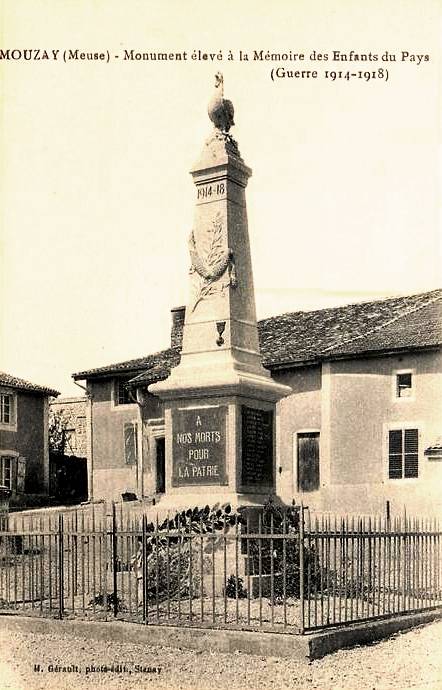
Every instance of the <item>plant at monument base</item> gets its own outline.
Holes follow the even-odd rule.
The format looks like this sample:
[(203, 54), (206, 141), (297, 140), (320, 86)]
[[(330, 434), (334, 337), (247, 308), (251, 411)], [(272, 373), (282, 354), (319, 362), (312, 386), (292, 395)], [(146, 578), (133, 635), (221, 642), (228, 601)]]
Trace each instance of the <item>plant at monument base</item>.
[(217, 546), (216, 533), (226, 533), (230, 527), (242, 524), (243, 518), (237, 513), (232, 513), (231, 505), (225, 505), (220, 508), (218, 504), (211, 508), (207, 505), (203, 508), (196, 507), (178, 513), (172, 518), (167, 518), (160, 524), (148, 523), (144, 517), (143, 531), (145, 535), (144, 546), (142, 536), (140, 539), (137, 553), (132, 557), (132, 564), (139, 580), (145, 580), (144, 593), (148, 600), (160, 601), (177, 598), (198, 596), (201, 583), (201, 574), (205, 569), (204, 548), (210, 540), (206, 539), (198, 539), (198, 535), (214, 535), (210, 542), (212, 558)]
[[(255, 576), (259, 571), (259, 563), (261, 563), (261, 575), (268, 575), (273, 572), (273, 597), (275, 603), (282, 603), (283, 597), (300, 598), (299, 540), (300, 506), (277, 506), (271, 498), (263, 506), (260, 523), (261, 538), (242, 538), (249, 530), (252, 534), (258, 530), (256, 525), (252, 525), (253, 517), (246, 518), (247, 508), (233, 513), (230, 505), (188, 509), (181, 512), (159, 524), (150, 523), (144, 518), (144, 542), (140, 536), (138, 550), (131, 560), (140, 584), (139, 599), (141, 604), (143, 592), (146, 600), (157, 602), (197, 597), (204, 593), (204, 585), (210, 582), (212, 561), (218, 548), (222, 548), (224, 536), (232, 527), (237, 533), (245, 549), (248, 541), (249, 557)], [(304, 586), (306, 591), (308, 581), (310, 589), (319, 585), (321, 577), (321, 566), (314, 544), (304, 543)], [(227, 581), (225, 591), (227, 597), (246, 598), (247, 592), (241, 579), (232, 574)], [(284, 539), (278, 538), (272, 539), (272, 534), (287, 535)], [(201, 580), (206, 573), (209, 579)]]
[[(270, 496), (263, 507), (261, 523), (261, 533), (268, 534), (264, 539), (249, 539), (249, 549), (251, 557), (255, 563), (255, 573), (261, 560), (261, 573), (268, 575), (273, 571), (273, 594), (275, 603), (282, 603), (284, 595), (286, 599), (290, 597), (299, 598), (300, 594), (300, 569), (299, 532), (301, 507), (296, 505), (286, 506), (276, 505)], [(307, 591), (307, 583), (311, 588), (320, 583), (321, 573), (321, 568), (316, 550), (313, 544), (304, 544), (304, 591)], [(271, 534), (287, 534), (286, 538), (271, 539)]]
[(243, 580), (241, 577), (237, 577), (232, 573), (226, 581), (225, 593), (226, 597), (230, 598), (239, 599), (247, 598), (248, 595), (246, 590), (243, 585)]
[[(114, 593), (108, 592), (106, 597), (101, 593), (94, 596), (89, 602), (90, 607), (94, 605), (104, 607), (105, 605), (105, 599), (106, 601), (106, 606), (108, 611), (114, 611)], [(120, 598), (116, 596), (116, 611), (122, 611), (122, 603)]]

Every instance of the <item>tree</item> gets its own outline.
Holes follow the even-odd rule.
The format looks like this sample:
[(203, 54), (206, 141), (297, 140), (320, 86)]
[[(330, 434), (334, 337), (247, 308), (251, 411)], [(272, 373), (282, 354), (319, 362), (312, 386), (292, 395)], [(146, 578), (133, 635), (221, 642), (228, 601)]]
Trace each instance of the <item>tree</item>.
[(49, 437), (49, 452), (57, 454), (64, 455), (66, 447), (67, 436), (66, 432), (67, 428), (67, 421), (57, 414), (50, 410), (49, 415), (48, 431)]

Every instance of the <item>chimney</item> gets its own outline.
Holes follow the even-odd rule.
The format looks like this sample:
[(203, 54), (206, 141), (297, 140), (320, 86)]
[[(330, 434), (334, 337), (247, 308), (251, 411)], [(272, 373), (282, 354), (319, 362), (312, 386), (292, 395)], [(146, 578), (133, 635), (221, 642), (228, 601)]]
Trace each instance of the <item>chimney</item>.
[(182, 345), (185, 314), (186, 306), (179, 306), (171, 309), (172, 322), (171, 329), (171, 348), (177, 348), (181, 349)]

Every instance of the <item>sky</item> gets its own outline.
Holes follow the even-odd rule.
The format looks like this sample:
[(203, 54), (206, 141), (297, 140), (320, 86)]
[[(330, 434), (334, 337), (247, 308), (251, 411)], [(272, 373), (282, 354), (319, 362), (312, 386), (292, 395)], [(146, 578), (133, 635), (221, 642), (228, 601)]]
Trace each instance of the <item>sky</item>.
[[(236, 126), (231, 130), (246, 163), (254, 170), (246, 192), (258, 319), (287, 311), (316, 309), (350, 302), (430, 290), (441, 286), (441, 193), (442, 61), (440, 41), (442, 7), (440, 2), (334, 0), (233, 2), (106, 0), (2, 0), (2, 50), (34, 49), (33, 58), (58, 50), (57, 59), (0, 59), (2, 160), (0, 278), (1, 319), (0, 369), (69, 395), (82, 393), (72, 382), (71, 373), (148, 354), (169, 346), (170, 308), (187, 302), (188, 270), (187, 238), (193, 223), (194, 191), (190, 171), (212, 129), (206, 112), (218, 69), (224, 73), (225, 94), (234, 104)], [(125, 53), (186, 53), (187, 60), (124, 60)], [(74, 51), (109, 54), (109, 60), (62, 59)], [(333, 59), (337, 53), (349, 55), (372, 55), (367, 61)], [(293, 59), (265, 60), (265, 54), (285, 54)], [(296, 71), (317, 72), (317, 77), (291, 77)]]

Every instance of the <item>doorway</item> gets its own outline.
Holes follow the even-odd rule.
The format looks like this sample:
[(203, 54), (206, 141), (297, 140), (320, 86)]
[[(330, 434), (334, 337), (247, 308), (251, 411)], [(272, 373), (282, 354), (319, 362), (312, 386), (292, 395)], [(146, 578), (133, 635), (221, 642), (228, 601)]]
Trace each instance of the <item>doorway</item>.
[(156, 441), (156, 493), (165, 493), (165, 438), (157, 438)]
[(299, 492), (309, 492), (318, 490), (320, 485), (319, 448), (319, 440), (320, 436), (319, 432), (310, 432), (306, 433), (301, 433), (297, 434), (297, 488)]

